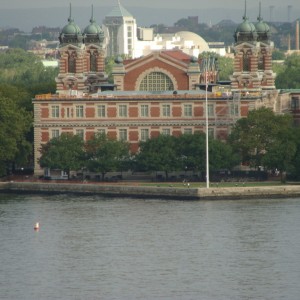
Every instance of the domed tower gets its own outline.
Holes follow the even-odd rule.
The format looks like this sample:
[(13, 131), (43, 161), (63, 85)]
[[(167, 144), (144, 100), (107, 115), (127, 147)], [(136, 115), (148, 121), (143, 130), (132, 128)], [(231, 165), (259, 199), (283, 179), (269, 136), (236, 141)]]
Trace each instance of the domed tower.
[(83, 37), (82, 36), (80, 28), (74, 23), (74, 21), (71, 16), (71, 3), (70, 6), (70, 15), (68, 19), (68, 24), (64, 26), (59, 36), (59, 40), (61, 45), (72, 44), (76, 45), (80, 45), (82, 42)]
[(105, 63), (104, 58), (105, 54), (104, 39), (104, 33), (101, 27), (96, 22), (93, 16), (93, 5), (92, 8), (92, 13), (90, 23), (84, 30), (83, 34), (83, 38), (85, 46), (85, 50), (86, 68), (85, 66), (86, 71), (85, 73), (87, 77), (86, 84), (87, 88), (89, 92), (96, 92), (101, 82), (107, 81), (107, 77), (104, 72), (105, 68)]
[(57, 93), (62, 94), (76, 94), (78, 90), (84, 90), (84, 78), (83, 73), (84, 69), (83, 44), (83, 37), (80, 29), (74, 22), (72, 16), (71, 3), (70, 5), (70, 14), (68, 20), (68, 24), (64, 26), (59, 36), (60, 46), (59, 44), (60, 62), (60, 67), (59, 74), (56, 79)]
[(264, 22), (261, 16), (261, 2), (259, 8), (259, 15), (257, 19), (259, 21), (255, 25), (257, 33), (257, 39), (259, 43), (258, 60), (258, 70), (262, 77), (261, 84), (262, 89), (275, 89), (275, 78), (276, 74), (272, 70), (272, 52), (274, 47), (274, 43), (270, 40), (271, 36), (271, 32), (270, 28), (267, 23)]
[(96, 22), (93, 16), (93, 5), (92, 8), (92, 15), (90, 20), (90, 24), (85, 28), (83, 33), (84, 39), (84, 43), (87, 44), (93, 44), (102, 45), (104, 40), (104, 33), (101, 27)]
[(247, 11), (246, 0), (245, 2), (245, 12), (243, 17), (243, 21), (237, 28), (234, 34), (235, 41), (234, 50), (234, 72), (231, 78), (231, 86), (233, 91), (241, 92), (243, 90), (247, 92), (251, 91), (255, 92), (260, 90), (260, 85), (261, 79), (258, 70), (258, 57), (257, 55), (259, 51), (259, 44), (257, 40), (258, 36), (256, 28), (253, 23), (249, 22), (247, 15), (246, 16)]

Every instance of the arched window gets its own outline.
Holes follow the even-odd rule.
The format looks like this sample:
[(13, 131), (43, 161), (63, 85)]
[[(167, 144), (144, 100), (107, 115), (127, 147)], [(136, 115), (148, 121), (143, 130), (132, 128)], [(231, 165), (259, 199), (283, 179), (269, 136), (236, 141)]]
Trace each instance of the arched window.
[(258, 57), (258, 70), (264, 70), (264, 59), (263, 54), (259, 54)]
[(249, 53), (244, 53), (243, 58), (243, 71), (249, 72), (250, 68), (250, 61), (249, 63), (250, 58), (248, 54)]
[(90, 71), (92, 72), (96, 72), (97, 70), (97, 54), (93, 52), (92, 54), (91, 52), (90, 59)]
[(75, 54), (73, 53), (69, 55), (68, 58), (68, 73), (75, 73), (76, 69), (75, 65), (76, 61), (75, 58)]
[(171, 79), (165, 74), (161, 72), (154, 72), (147, 74), (142, 80), (140, 84), (139, 89), (141, 91), (157, 91), (174, 90), (174, 86)]

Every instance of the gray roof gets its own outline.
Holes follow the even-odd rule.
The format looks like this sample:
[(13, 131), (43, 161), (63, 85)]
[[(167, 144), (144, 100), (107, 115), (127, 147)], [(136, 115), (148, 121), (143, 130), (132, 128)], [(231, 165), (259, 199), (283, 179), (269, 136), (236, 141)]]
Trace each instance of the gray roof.
[(105, 16), (109, 17), (133, 17), (131, 13), (130, 13), (121, 5), (119, 0), (118, 1), (118, 5), (115, 7), (113, 9), (110, 13)]
[[(166, 91), (107, 91), (99, 92), (98, 95), (126, 96), (135, 95), (141, 95), (139, 96), (146, 95), (173, 95), (174, 93), (174, 91), (168, 90)], [(204, 94), (207, 92), (199, 89), (196, 90), (176, 90), (176, 94), (179, 95), (187, 95), (185, 94), (191, 95), (195, 95)], [(211, 94), (211, 92), (208, 92), (208, 94)]]

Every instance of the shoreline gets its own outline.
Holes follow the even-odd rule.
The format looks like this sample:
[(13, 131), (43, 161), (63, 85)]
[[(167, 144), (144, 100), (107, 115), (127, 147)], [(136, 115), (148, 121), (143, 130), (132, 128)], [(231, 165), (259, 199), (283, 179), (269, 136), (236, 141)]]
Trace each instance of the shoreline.
[(277, 198), (300, 197), (300, 185), (265, 186), (253, 187), (224, 187), (198, 188), (159, 187), (151, 187), (126, 184), (120, 185), (116, 184), (112, 185), (108, 184), (103, 185), (88, 183), (63, 183), (21, 182), (0, 182), (0, 193), (29, 193), (52, 194), (65, 193), (69, 194), (88, 195), (100, 195), (108, 197), (152, 198), (180, 200), (197, 200), (250, 199), (266, 198), (273, 197)]

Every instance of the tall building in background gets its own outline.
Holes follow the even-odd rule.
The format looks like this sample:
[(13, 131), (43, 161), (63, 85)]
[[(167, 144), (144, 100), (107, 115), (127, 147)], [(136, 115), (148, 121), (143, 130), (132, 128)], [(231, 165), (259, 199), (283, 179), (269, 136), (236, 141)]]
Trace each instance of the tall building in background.
[(117, 6), (105, 17), (103, 29), (107, 32), (109, 43), (108, 41), (107, 56), (115, 56), (119, 55), (124, 54), (130, 57), (134, 57), (135, 44), (137, 40), (136, 35), (137, 31), (137, 27), (135, 18), (122, 6), (119, 0), (118, 1)]

